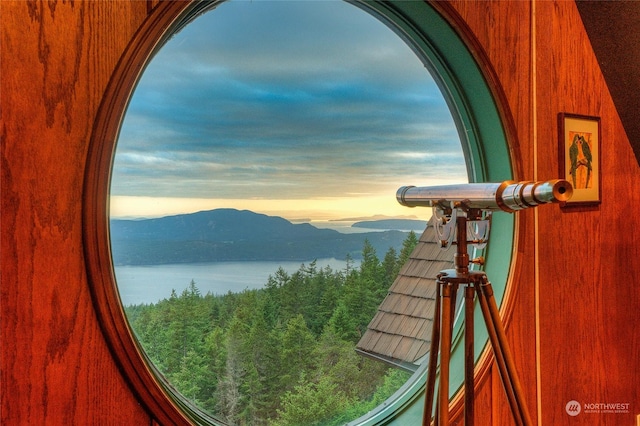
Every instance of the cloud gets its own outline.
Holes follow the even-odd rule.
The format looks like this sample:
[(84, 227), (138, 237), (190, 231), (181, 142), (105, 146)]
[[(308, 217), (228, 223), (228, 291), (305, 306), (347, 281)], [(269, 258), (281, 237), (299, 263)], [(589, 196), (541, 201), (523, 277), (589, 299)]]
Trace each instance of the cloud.
[(130, 102), (117, 147), (112, 180), (112, 194), (120, 196), (143, 196), (236, 199), (295, 199), (349, 196), (354, 193), (379, 194), (406, 184), (426, 184), (445, 175), (458, 182), (467, 178), (458, 136), (445, 101), (421, 61), (402, 40), (383, 24), (351, 4), (335, 1), (229, 1), (196, 19), (167, 43), (148, 65)]

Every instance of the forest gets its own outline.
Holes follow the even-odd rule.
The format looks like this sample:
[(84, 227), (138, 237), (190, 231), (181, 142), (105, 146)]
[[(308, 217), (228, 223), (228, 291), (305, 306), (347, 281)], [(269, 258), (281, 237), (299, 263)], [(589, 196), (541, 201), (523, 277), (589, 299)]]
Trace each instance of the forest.
[(340, 425), (355, 419), (375, 408), (395, 392), (409, 377), (409, 373), (357, 354), (354, 349), (398, 273), (417, 243), (416, 234), (410, 231), (399, 253), (391, 247), (381, 261), (371, 244), (365, 239), (362, 250), (362, 261), (357, 268), (349, 261), (345, 270), (335, 271), (328, 267), (318, 269), (314, 261), (290, 274), (280, 268), (271, 275), (263, 288), (221, 295), (201, 294), (194, 280), (179, 294), (174, 289), (170, 297), (153, 304), (127, 306), (125, 310), (133, 330), (150, 360), (176, 389), (201, 409), (230, 424), (277, 426)]

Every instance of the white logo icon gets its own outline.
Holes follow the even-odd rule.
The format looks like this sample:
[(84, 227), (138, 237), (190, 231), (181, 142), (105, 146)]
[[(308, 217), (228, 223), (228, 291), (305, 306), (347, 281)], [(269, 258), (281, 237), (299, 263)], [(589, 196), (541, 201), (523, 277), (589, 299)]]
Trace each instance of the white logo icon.
[(565, 409), (566, 413), (570, 416), (576, 416), (580, 414), (581, 410), (581, 405), (578, 401), (572, 400), (566, 404)]

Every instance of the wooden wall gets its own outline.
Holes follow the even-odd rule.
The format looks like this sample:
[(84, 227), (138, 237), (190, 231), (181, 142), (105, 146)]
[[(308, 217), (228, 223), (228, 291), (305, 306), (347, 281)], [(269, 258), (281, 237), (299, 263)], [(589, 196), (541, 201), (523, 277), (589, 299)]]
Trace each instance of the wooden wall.
[(88, 144), (100, 101), (120, 56), (148, 12), (146, 2), (100, 1), (53, 2), (20, 0), (0, 2), (1, 25), (2, 181), (2, 279), (1, 287), (2, 357), (1, 423), (9, 425), (30, 424), (34, 425), (149, 424), (150, 418), (131, 391), (110, 353), (100, 329), (92, 303), (84, 263), (82, 240), (82, 215), (83, 181)]
[[(640, 290), (633, 285), (633, 277), (640, 273), (639, 218), (634, 212), (640, 200), (639, 182), (640, 170), (586, 37), (574, 3), (540, 3), (537, 8), (538, 21), (545, 24), (536, 31), (538, 74), (537, 108), (538, 136), (540, 141), (554, 141), (557, 132), (552, 124), (559, 110), (602, 117), (602, 203), (598, 208), (570, 210), (559, 216), (541, 211), (538, 237), (540, 248), (538, 259), (540, 282), (540, 332), (541, 408), (546, 425), (562, 422), (564, 412), (562, 402), (572, 399), (592, 403), (629, 403), (631, 412), (627, 415), (604, 415), (594, 422), (587, 414), (574, 424), (633, 424), (633, 419), (640, 411)], [(555, 169), (555, 146), (540, 143), (538, 153), (539, 173), (552, 173)]]
[[(520, 214), (511, 299), (505, 312), (509, 335), (534, 421), (543, 425), (580, 424), (632, 424), (640, 409), (640, 292), (632, 279), (640, 274), (640, 250), (636, 243), (640, 222), (635, 213), (640, 200), (638, 165), (592, 51), (574, 2), (566, 1), (450, 1), (439, 6), (465, 34), (478, 57), (494, 70), (496, 92), (504, 101), (504, 117), (513, 124), (512, 151), (518, 179), (545, 179), (558, 177), (557, 113), (567, 112), (599, 116), (602, 120), (602, 205), (561, 210), (555, 205)], [(0, 60), (2, 128), (2, 262), (0, 292), (2, 341), (1, 424), (150, 424), (152, 419), (120, 372), (103, 337), (91, 299), (82, 244), (82, 214), (83, 184), (88, 146), (102, 96), (123, 52), (145, 20), (159, 10), (156, 2), (130, 1), (0, 1)], [(479, 388), (476, 411), (479, 424), (510, 424), (509, 412), (496, 374), (491, 368)], [(565, 404), (572, 399), (587, 403), (629, 403), (629, 413), (566, 415)]]
[[(534, 420), (543, 425), (579, 424), (588, 425), (631, 425), (640, 411), (640, 291), (634, 287), (632, 279), (640, 270), (637, 260), (640, 252), (636, 239), (640, 228), (640, 221), (633, 211), (640, 199), (637, 182), (640, 170), (601, 73), (575, 4), (568, 1), (508, 2), (474, 2), (458, 1), (450, 3), (476, 38), (498, 77), (499, 88), (504, 94), (517, 131), (513, 144), (518, 180), (558, 178), (558, 113), (563, 112), (602, 117), (602, 204), (594, 207), (570, 208), (544, 207), (520, 215), (513, 298), (507, 310), (508, 330)], [(493, 421), (499, 424), (508, 424), (509, 411), (501, 392), (499, 379), (494, 371), (480, 395), (488, 399)], [(565, 404), (573, 399), (584, 404), (615, 403), (628, 404), (629, 413), (584, 413), (570, 418), (565, 411)]]

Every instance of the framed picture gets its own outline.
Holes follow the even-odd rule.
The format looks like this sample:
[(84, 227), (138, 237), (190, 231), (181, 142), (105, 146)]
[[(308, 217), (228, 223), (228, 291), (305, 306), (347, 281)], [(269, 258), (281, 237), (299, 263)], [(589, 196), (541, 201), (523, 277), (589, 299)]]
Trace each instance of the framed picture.
[(600, 129), (600, 118), (566, 113), (559, 113), (559, 119), (560, 177), (570, 182), (574, 189), (573, 196), (563, 205), (584, 205), (600, 203), (600, 150), (601, 146)]

